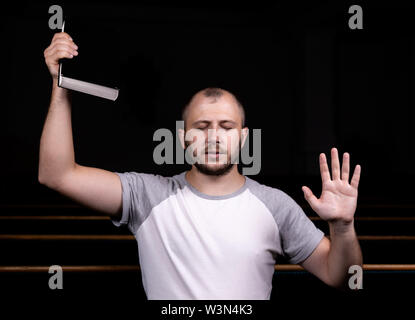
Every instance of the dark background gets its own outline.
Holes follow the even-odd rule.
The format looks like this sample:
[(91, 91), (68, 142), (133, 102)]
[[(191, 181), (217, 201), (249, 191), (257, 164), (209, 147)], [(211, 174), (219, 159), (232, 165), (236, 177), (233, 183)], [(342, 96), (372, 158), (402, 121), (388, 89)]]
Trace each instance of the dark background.
[[(170, 4), (153, 2), (135, 3), (118, 1), (61, 3), (70, 28), (82, 29), (81, 42), (74, 38), (79, 47), (79, 60), (84, 55), (95, 56), (95, 65), (89, 66), (93, 72), (99, 67), (103, 76), (113, 80), (120, 89), (120, 97), (115, 103), (75, 92), (73, 99), (73, 132), (77, 163), (110, 170), (147, 172), (169, 175), (182, 171), (186, 166), (167, 165), (159, 166), (153, 162), (152, 151), (159, 142), (153, 142), (153, 131), (163, 127), (174, 130), (181, 108), (197, 90), (213, 85), (223, 87), (238, 95), (246, 108), (248, 128), (262, 128), (262, 170), (257, 179), (285, 189), (295, 195), (302, 196), (301, 184), (308, 184), (317, 195), (320, 190), (318, 156), (321, 151), (328, 155), (333, 145), (341, 152), (350, 152), (352, 169), (357, 163), (362, 166), (360, 198), (407, 201), (412, 198), (411, 180), (414, 174), (415, 146), (413, 77), (414, 69), (413, 8), (405, 4), (364, 3), (364, 30), (348, 29), (348, 7), (359, 2), (285, 2), (245, 4), (211, 2), (199, 5), (189, 2)], [(43, 58), (43, 51), (48, 46), (55, 31), (48, 28), (50, 3), (3, 8), (1, 21), (3, 93), (0, 131), (3, 154), (1, 158), (2, 202), (28, 203), (50, 201), (50, 193), (37, 183), (38, 147), (51, 93), (51, 80)], [(97, 25), (113, 31), (107, 42)], [(114, 73), (105, 73), (106, 69), (119, 69)], [(80, 77), (90, 76), (91, 72), (85, 71)], [(97, 52), (88, 51), (96, 45)], [(110, 53), (115, 58), (107, 61)], [(118, 47), (112, 47), (115, 38)], [(110, 48), (102, 54), (101, 48)]]
[[(73, 204), (70, 200), (39, 184), (37, 179), (39, 141), (49, 102), (52, 82), (44, 62), (43, 51), (49, 44), (55, 31), (48, 28), (48, 7), (53, 4), (61, 4), (68, 24), (78, 36), (72, 35), (79, 48), (78, 62), (94, 61), (83, 69), (79, 79), (102, 79), (104, 85), (110, 81), (120, 89), (119, 99), (114, 102), (78, 93), (73, 94), (72, 118), (76, 163), (119, 172), (132, 171), (172, 175), (187, 169), (185, 165), (158, 165), (153, 162), (153, 150), (158, 143), (153, 141), (154, 131), (160, 128), (175, 129), (175, 121), (180, 119), (181, 109), (196, 91), (209, 86), (219, 86), (236, 94), (245, 107), (248, 128), (262, 130), (262, 168), (260, 174), (251, 178), (271, 186), (282, 189), (304, 206), (301, 185), (308, 185), (318, 197), (321, 190), (318, 156), (322, 151), (329, 157), (331, 148), (350, 153), (352, 170), (360, 163), (362, 169), (359, 191), (359, 205), (413, 205), (415, 146), (414, 78), (415, 6), (404, 2), (321, 1), (229, 2), (116, 2), (63, 2), (10, 4), (2, 7), (0, 26), (2, 49), (0, 53), (3, 83), (0, 122), (0, 136), (2, 155), (0, 159), (0, 203), (3, 207), (25, 205)], [(363, 30), (350, 30), (348, 26), (348, 7), (357, 3), (363, 7)], [(390, 281), (396, 289), (404, 291), (406, 280)], [(413, 251), (409, 249), (398, 256), (407, 255), (405, 262), (413, 263)], [(395, 243), (388, 250), (396, 249)]]

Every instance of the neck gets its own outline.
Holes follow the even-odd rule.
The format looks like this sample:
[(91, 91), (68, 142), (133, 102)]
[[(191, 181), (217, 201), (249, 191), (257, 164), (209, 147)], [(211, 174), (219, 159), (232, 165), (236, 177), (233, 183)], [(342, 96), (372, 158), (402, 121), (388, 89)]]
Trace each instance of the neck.
[(230, 171), (223, 175), (219, 176), (213, 176), (202, 173), (194, 166), (192, 166), (191, 170), (186, 172), (185, 177), (190, 184), (199, 191), (205, 194), (214, 196), (231, 194), (241, 188), (245, 183), (245, 177), (238, 172), (237, 165), (234, 165)]

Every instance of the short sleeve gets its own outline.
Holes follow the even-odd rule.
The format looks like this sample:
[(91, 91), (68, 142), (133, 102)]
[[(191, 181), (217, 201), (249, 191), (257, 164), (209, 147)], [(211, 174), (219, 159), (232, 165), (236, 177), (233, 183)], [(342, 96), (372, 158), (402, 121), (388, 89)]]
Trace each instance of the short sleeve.
[(138, 194), (142, 193), (142, 185), (137, 173), (133, 172), (127, 172), (123, 173), (115, 172), (119, 177), (121, 182), (122, 190), (122, 214), (120, 220), (113, 218), (110, 219), (114, 225), (118, 227), (122, 225), (128, 225), (129, 229), (135, 230), (135, 226), (137, 225), (136, 217), (133, 209), (136, 204), (132, 204), (133, 200), (136, 200)]
[(122, 173), (118, 172), (113, 172), (120, 177), (122, 188), (122, 212), (120, 220), (112, 218), (111, 220), (114, 225), (118, 227), (122, 225), (127, 225), (130, 231), (134, 234), (149, 215), (153, 207), (159, 203), (166, 195), (167, 187), (169, 179), (165, 177), (158, 175), (144, 173), (130, 172), (126, 172)]
[(297, 264), (302, 262), (308, 258), (316, 248), (324, 236), (324, 232), (319, 229), (315, 225), (307, 216), (301, 207), (290, 197), (286, 194), (285, 201), (287, 202), (284, 208), (286, 212), (282, 216), (279, 222), (279, 228), (283, 253), (287, 257), (289, 262), (293, 264)]

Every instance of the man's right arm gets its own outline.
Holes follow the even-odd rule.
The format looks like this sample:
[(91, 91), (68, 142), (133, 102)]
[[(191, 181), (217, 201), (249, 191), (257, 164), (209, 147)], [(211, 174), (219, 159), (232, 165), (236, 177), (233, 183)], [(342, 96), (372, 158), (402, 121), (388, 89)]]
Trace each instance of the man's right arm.
[(67, 33), (62, 32), (55, 34), (50, 45), (44, 52), (45, 61), (53, 80), (50, 104), (40, 140), (39, 165), (38, 178), (40, 183), (55, 190), (81, 204), (104, 213), (115, 219), (120, 219), (122, 206), (122, 188), (120, 179), (115, 173), (101, 169), (79, 165), (75, 162), (71, 118), (71, 104), (68, 90), (58, 87), (57, 82), (59, 59), (66, 58), (70, 59), (78, 55), (77, 47)]

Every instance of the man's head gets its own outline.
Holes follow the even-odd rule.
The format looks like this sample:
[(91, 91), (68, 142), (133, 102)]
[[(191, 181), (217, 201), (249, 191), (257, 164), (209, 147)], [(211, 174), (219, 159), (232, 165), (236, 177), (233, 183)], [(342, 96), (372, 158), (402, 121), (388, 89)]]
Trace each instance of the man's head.
[[(241, 129), (245, 126), (245, 112), (244, 108), (240, 102), (235, 96), (235, 95), (224, 89), (220, 88), (213, 87), (209, 87), (199, 91), (193, 95), (191, 99), (184, 107), (182, 111), (182, 119), (185, 125), (185, 130), (187, 130), (186, 124), (188, 123), (187, 119), (189, 114), (189, 110), (196, 105), (197, 106), (201, 102), (216, 103), (219, 99), (224, 98), (221, 100), (226, 100), (226, 102), (236, 105), (240, 114)], [(234, 109), (234, 106), (231, 107)]]
[(179, 135), (181, 139), (182, 145), (185, 149), (191, 147), (190, 152), (195, 158), (195, 166), (200, 172), (210, 175), (221, 175), (227, 173), (235, 164), (233, 160), (238, 156), (240, 148), (244, 145), (248, 130), (245, 126), (245, 114), (243, 106), (234, 95), (225, 89), (217, 88), (207, 88), (197, 92), (183, 109), (182, 114), (182, 118), (184, 122), (184, 131), (180, 130)]

